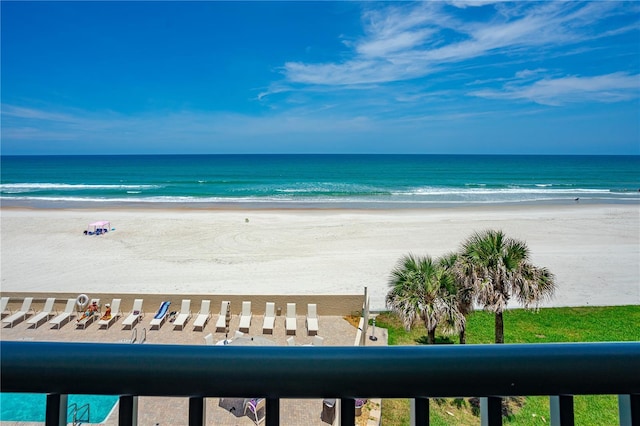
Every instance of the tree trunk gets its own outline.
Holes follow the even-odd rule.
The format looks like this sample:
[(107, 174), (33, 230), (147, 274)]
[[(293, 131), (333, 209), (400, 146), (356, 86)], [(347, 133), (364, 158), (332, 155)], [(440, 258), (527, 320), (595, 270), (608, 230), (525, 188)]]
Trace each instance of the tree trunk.
[(503, 316), (503, 312), (501, 311), (495, 313), (495, 343), (499, 344), (503, 344), (504, 342), (504, 335)]
[(459, 335), (459, 343), (462, 344), (466, 344), (466, 331), (464, 328), (460, 330)]
[(436, 330), (434, 329), (432, 330), (428, 330), (428, 344), (435, 344), (435, 334)]

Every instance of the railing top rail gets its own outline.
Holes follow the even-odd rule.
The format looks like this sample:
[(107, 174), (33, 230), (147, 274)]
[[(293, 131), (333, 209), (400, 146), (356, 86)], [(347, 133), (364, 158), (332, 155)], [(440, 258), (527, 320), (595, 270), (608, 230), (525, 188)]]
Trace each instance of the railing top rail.
[(3, 391), (73, 394), (97, 394), (167, 396), (203, 396), (234, 397), (250, 395), (285, 398), (330, 397), (427, 397), (585, 394), (628, 394), (640, 392), (640, 342), (607, 343), (498, 345), (451, 345), (388, 347), (249, 347), (173, 345), (143, 345), (1, 341), (0, 346), (0, 371)]

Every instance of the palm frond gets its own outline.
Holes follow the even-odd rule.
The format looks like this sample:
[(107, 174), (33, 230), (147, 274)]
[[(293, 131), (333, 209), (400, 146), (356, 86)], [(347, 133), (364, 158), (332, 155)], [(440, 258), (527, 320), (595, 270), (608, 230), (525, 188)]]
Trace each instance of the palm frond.
[[(444, 266), (447, 261), (441, 258), (434, 261), (430, 256), (419, 257), (409, 254), (400, 259), (391, 273), (388, 282), (389, 290), (386, 297), (387, 307), (396, 313), (402, 320), (406, 328), (412, 326), (419, 317), (423, 321), (430, 334), (434, 332), (440, 323), (449, 321), (452, 325), (445, 325), (446, 330), (458, 330), (456, 324), (460, 323), (459, 319), (453, 323), (445, 317), (457, 318), (464, 315), (459, 311), (458, 288), (453, 270)], [(455, 258), (451, 258), (449, 267), (453, 268), (455, 264)]]

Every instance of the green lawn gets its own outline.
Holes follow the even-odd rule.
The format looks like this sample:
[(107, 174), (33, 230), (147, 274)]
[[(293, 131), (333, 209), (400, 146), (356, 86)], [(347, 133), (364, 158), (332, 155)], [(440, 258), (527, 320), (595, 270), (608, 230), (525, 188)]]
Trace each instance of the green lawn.
[[(604, 341), (640, 341), (640, 306), (618, 306), (612, 307), (547, 308), (535, 312), (521, 309), (511, 310), (504, 313), (505, 343), (595, 342)], [(618, 424), (617, 397), (612, 395), (602, 396), (587, 395), (574, 397), (575, 423), (581, 425), (589, 425)], [(472, 415), (469, 400), (455, 400), (431, 401), (431, 425), (479, 425), (479, 418)], [(527, 397), (522, 407), (514, 410), (514, 415), (504, 420), (505, 425), (543, 425), (549, 423), (549, 397)], [(413, 345), (426, 343), (426, 331), (424, 326), (417, 326), (406, 332), (400, 321), (393, 314), (385, 313), (377, 316), (376, 325), (388, 329), (389, 345)], [(467, 344), (491, 344), (494, 340), (494, 318), (492, 314), (482, 311), (472, 313), (468, 318), (467, 327)], [(383, 400), (382, 424), (386, 426), (409, 425), (409, 400)], [(438, 341), (442, 343), (457, 343), (457, 335), (450, 338), (438, 336)]]

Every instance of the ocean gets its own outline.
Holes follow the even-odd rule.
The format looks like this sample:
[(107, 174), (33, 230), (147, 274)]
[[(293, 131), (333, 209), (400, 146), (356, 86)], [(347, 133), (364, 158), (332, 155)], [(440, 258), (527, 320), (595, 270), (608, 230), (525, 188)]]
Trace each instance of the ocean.
[(107, 155), (101, 156), (1, 156), (0, 202), (4, 206), (22, 206), (40, 208), (58, 208), (114, 206), (236, 207), (259, 208), (419, 208), (501, 204), (616, 203), (640, 203), (640, 156), (521, 156), (499, 155)]

